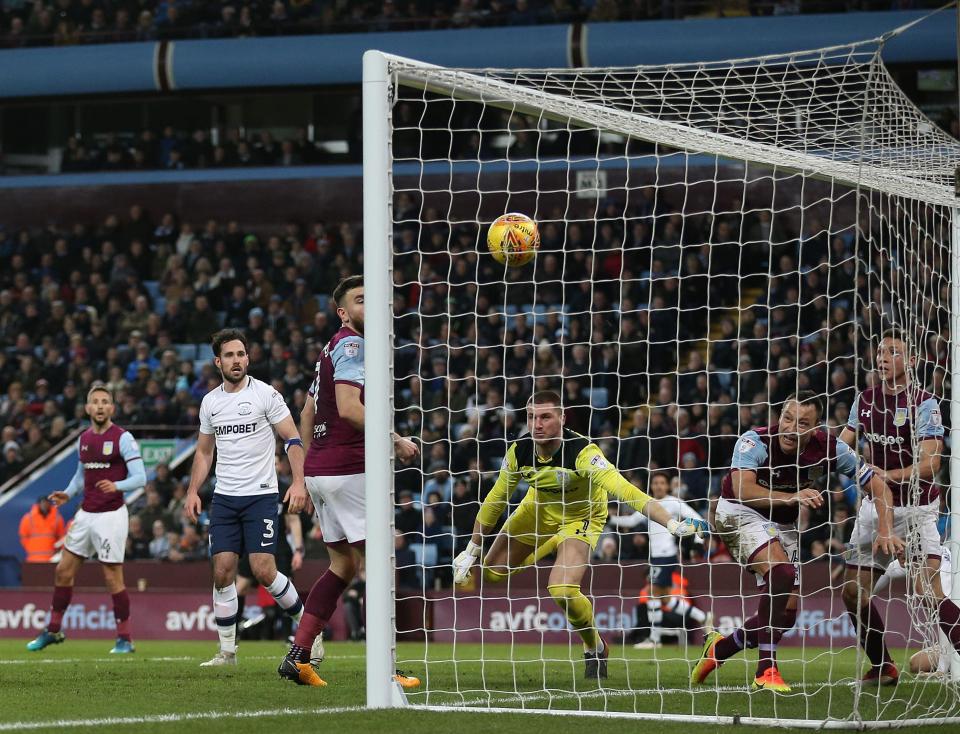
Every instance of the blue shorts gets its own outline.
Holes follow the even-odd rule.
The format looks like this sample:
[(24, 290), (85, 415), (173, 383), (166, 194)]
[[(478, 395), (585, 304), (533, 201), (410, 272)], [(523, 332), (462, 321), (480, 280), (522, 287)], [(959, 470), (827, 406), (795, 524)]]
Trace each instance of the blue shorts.
[(651, 585), (670, 588), (673, 584), (672, 575), (678, 568), (678, 562), (677, 557), (652, 557), (650, 560), (649, 580)]
[(242, 556), (249, 553), (266, 553), (275, 554), (279, 526), (278, 503), (279, 495), (275, 493), (246, 496), (231, 496), (215, 493), (210, 510), (209, 538), (211, 556), (223, 552), (232, 552)]

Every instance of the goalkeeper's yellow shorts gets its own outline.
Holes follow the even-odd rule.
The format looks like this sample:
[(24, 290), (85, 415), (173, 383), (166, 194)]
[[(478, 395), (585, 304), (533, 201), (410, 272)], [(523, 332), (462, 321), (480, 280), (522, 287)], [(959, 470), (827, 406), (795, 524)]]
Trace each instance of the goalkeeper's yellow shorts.
[(538, 507), (534, 502), (522, 501), (505, 523), (502, 530), (515, 540), (538, 549), (549, 542), (554, 548), (566, 539), (575, 538), (588, 544), (592, 551), (598, 543), (606, 521), (606, 507), (603, 505), (603, 514), (594, 514), (586, 517), (565, 515), (551, 508)]

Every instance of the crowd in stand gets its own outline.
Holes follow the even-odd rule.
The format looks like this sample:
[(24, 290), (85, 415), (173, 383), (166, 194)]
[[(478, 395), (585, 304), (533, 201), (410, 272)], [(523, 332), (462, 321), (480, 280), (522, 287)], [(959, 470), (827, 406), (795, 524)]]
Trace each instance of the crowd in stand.
[(302, 128), (292, 137), (277, 141), (269, 131), (247, 134), (236, 128), (228, 129), (223, 137), (214, 142), (206, 130), (196, 129), (189, 135), (168, 125), (158, 135), (151, 130), (144, 130), (136, 137), (110, 134), (97, 139), (83, 139), (72, 136), (65, 142), (59, 171), (66, 173), (94, 171), (139, 170), (172, 170), (261, 166), (290, 166), (322, 163), (330, 160), (330, 155), (308, 138), (306, 129)]
[[(868, 232), (834, 222), (834, 231), (809, 214), (799, 229), (790, 217), (739, 202), (726, 213), (683, 216), (650, 187), (625, 204), (611, 199), (594, 218), (564, 223), (561, 211), (542, 217), (542, 249), (533, 266), (508, 271), (478, 252), (478, 228), (446, 226), (440, 213), (403, 194), (396, 201), (394, 277), (397, 431), (422, 441), (422, 463), (397, 474), (398, 558), (405, 544), (420, 543), (442, 561), (467, 541), (479, 500), (489, 487), (507, 447), (523, 431), (525, 401), (533, 389), (557, 389), (564, 395), (567, 426), (592, 436), (630, 479), (645, 488), (649, 470), (666, 469), (673, 476), (674, 492), (704, 513), (727, 468), (737, 435), (746, 428), (774, 422), (776, 405), (795, 389), (809, 388), (827, 396), (829, 427), (845, 423), (857, 384), (869, 384), (870, 348), (856, 324), (882, 325), (889, 302), (875, 276), (890, 269)], [(0, 232), (0, 429), (3, 450), (0, 479), (9, 479), (64, 438), (83, 416), (85, 392), (94, 380), (104, 380), (115, 395), (117, 424), (197, 426), (199, 399), (220, 382), (207, 350), (182, 359), (177, 345), (204, 344), (221, 325), (244, 328), (250, 339), (250, 374), (276, 386), (298, 416), (317, 355), (339, 324), (325, 297), (341, 277), (362, 270), (362, 247), (354, 224), (289, 224), (271, 232), (249, 230), (235, 221), (179, 222), (173, 213), (150, 214), (135, 205), (122, 217), (109, 215), (100, 222)], [(181, 512), (184, 486), (163, 469), (148, 485), (131, 532), (132, 554), (177, 560), (203, 556), (203, 528), (186, 521)], [(856, 492), (837, 482), (823, 510), (804, 516), (806, 557), (836, 556), (848, 534)], [(926, 313), (931, 338), (923, 345), (921, 380), (942, 396), (947, 338), (942, 314)], [(609, 532), (597, 551), (602, 559), (640, 560), (646, 556), (645, 535)], [(723, 557), (724, 549), (714, 542), (685, 551), (698, 557)], [(281, 477), (290, 474), (278, 451)], [(746, 297), (759, 284), (762, 297)]]
[(0, 9), (0, 26), (4, 48), (85, 43), (128, 42), (164, 39), (215, 38), (355, 32), (374, 32), (582, 22), (620, 21), (694, 17), (718, 17), (934, 7), (938, 4), (927, 0), (847, 0), (841, 3), (818, 0), (632, 0), (628, 2), (600, 0), (294, 0), (126, 0), (6, 0)]

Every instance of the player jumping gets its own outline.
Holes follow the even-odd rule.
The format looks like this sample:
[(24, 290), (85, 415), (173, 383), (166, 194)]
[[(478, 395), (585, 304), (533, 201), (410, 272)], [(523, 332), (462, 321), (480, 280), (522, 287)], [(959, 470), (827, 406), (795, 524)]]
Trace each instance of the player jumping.
[(27, 645), (28, 650), (40, 651), (49, 645), (63, 643), (62, 620), (71, 599), (75, 577), (85, 559), (96, 555), (103, 571), (106, 586), (112, 597), (118, 637), (111, 653), (122, 654), (134, 652), (130, 627), (130, 602), (123, 578), (123, 564), (128, 531), (128, 513), (123, 494), (145, 487), (145, 470), (138, 446), (132, 435), (112, 422), (115, 406), (111, 392), (103, 384), (95, 384), (89, 389), (85, 410), (92, 424), (78, 439), (79, 466), (65, 491), (52, 492), (48, 499), (56, 506), (66, 503), (82, 489), (83, 499), (66, 536), (63, 552), (55, 573), (55, 584), (49, 621), (45, 630)]
[(680, 538), (706, 530), (706, 521), (686, 518), (678, 522), (659, 503), (627, 481), (588, 438), (564, 428), (564, 415), (560, 395), (548, 390), (533, 394), (526, 406), (528, 435), (510, 445), (496, 482), (480, 508), (470, 542), (454, 561), (454, 582), (460, 584), (467, 582), (472, 565), (481, 557), (483, 537), (490, 532), (507, 506), (508, 499), (522, 478), (531, 486), (524, 498), (505, 523), (482, 562), (483, 578), (492, 583), (504, 581), (507, 577), (556, 550), (557, 556), (550, 573), (547, 590), (583, 641), (586, 679), (607, 678), (608, 647), (595, 625), (592, 604), (581, 590), (581, 582), (607, 518), (608, 494), (618, 498)]
[(249, 360), (246, 337), (237, 329), (224, 329), (213, 335), (212, 344), (216, 364), (223, 378), (221, 386), (204, 395), (200, 410), (200, 430), (185, 505), (187, 517), (195, 522), (201, 509), (199, 490), (210, 469), (217, 448), (216, 485), (210, 511), (210, 546), (214, 569), (213, 603), (220, 644), (219, 653), (201, 666), (235, 665), (238, 604), (235, 582), (239, 557), (247, 552), (251, 569), (256, 579), (275, 599), (279, 607), (295, 620), (301, 619), (303, 605), (294, 586), (287, 576), (277, 571), (275, 556), (278, 532), (278, 482), (276, 473), (274, 428), (283, 441), (293, 475), (293, 481), (284, 498), (291, 512), (298, 512), (305, 507), (307, 499), (303, 481), (303, 445), (283, 397), (269, 385), (247, 375)]
[(873, 497), (879, 518), (872, 543), (879, 553), (898, 553), (904, 544), (892, 531), (891, 492), (868, 465), (860, 464), (853, 450), (820, 428), (821, 405), (813, 391), (805, 390), (790, 396), (784, 404), (778, 424), (745, 432), (737, 441), (729, 473), (724, 478), (715, 518), (716, 531), (740, 565), (755, 573), (763, 590), (756, 615), (746, 620), (742, 627), (726, 637), (717, 632), (709, 634), (691, 676), (692, 683), (700, 684), (727, 659), (747, 647), (758, 647), (760, 655), (752, 688), (790, 692), (777, 667), (776, 650), (779, 640), (796, 622), (799, 584), (799, 537), (797, 522), (800, 506), (820, 507), (824, 500), (813, 484), (827, 473), (837, 472), (853, 477)]
[[(852, 404), (849, 421), (839, 437), (851, 447), (856, 447), (858, 432), (867, 445), (877, 476), (891, 488), (893, 499), (893, 531), (906, 537), (909, 533), (918, 539), (911, 552), (920, 556), (906, 560), (920, 567), (915, 583), (918, 595), (931, 595), (937, 606), (940, 627), (955, 649), (960, 650), (960, 608), (945, 595), (940, 580), (941, 546), (937, 522), (939, 507), (939, 490), (934, 480), (940, 466), (944, 432), (939, 406), (935, 396), (911, 384), (910, 371), (917, 362), (900, 331), (890, 330), (882, 335), (877, 354), (877, 369), (881, 383), (859, 394)], [(862, 680), (887, 685), (896, 684), (899, 674), (885, 644), (883, 620), (871, 598), (875, 581), (887, 568), (893, 556), (887, 552), (871, 554), (871, 540), (877, 529), (877, 506), (867, 499), (860, 504), (846, 557), (847, 566), (843, 590), (844, 603), (859, 632), (860, 642), (872, 664)], [(911, 483), (915, 473), (919, 497), (913, 498)]]
[[(359, 571), (366, 534), (365, 513), (364, 420), (364, 293), (362, 276), (350, 276), (339, 283), (332, 294), (342, 325), (321, 353), (301, 418), (301, 436), (309, 445), (306, 463), (306, 484), (315, 505), (319, 523), (330, 558), (330, 567), (314, 584), (305, 600), (305, 611), (290, 649), (278, 668), (279, 675), (300, 685), (326, 686), (311, 663), (311, 651), (336, 608), (339, 599)], [(413, 441), (394, 434), (394, 455), (403, 462), (411, 461), (419, 452)], [(396, 680), (405, 687), (417, 687), (419, 680), (397, 673)]]

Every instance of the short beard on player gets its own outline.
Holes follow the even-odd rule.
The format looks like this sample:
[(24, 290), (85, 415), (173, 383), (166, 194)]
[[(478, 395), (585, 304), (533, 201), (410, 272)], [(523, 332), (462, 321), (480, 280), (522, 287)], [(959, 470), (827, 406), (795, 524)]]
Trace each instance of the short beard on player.
[(95, 416), (91, 416), (91, 421), (94, 426), (98, 429), (102, 429), (110, 420), (109, 416), (104, 416), (104, 419), (99, 419)]
[(232, 375), (225, 371), (221, 370), (221, 375), (224, 381), (232, 382), (230, 384), (237, 384), (245, 378), (247, 373), (245, 369), (241, 369), (240, 376), (235, 378)]

